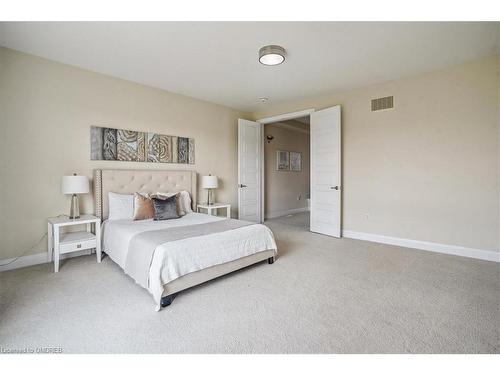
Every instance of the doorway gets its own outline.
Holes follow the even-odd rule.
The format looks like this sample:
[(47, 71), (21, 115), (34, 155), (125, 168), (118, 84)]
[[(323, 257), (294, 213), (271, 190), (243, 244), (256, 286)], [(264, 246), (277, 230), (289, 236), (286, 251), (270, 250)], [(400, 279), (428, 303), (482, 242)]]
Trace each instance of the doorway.
[[(310, 183), (309, 187), (310, 197), (310, 231), (341, 238), (341, 196), (342, 192), (341, 179), (341, 107), (338, 105), (318, 111), (312, 109), (275, 116), (257, 121), (252, 121), (240, 119), (238, 123), (238, 197), (239, 219), (261, 223), (265, 218), (266, 209), (265, 198), (265, 144), (267, 140), (264, 127), (268, 124), (300, 119), (309, 118), (310, 155)], [(276, 154), (276, 170), (283, 171), (290, 168), (290, 150), (274, 150), (283, 152)], [(298, 157), (296, 152), (292, 155), (293, 159), (294, 169), (298, 169)], [(301, 194), (299, 201), (304, 199)], [(305, 200), (307, 205), (307, 192)]]
[(310, 115), (302, 117), (263, 124), (264, 142), (264, 191), (263, 195), (264, 211), (264, 221), (275, 221), (309, 230), (310, 224), (309, 210), (310, 202)]

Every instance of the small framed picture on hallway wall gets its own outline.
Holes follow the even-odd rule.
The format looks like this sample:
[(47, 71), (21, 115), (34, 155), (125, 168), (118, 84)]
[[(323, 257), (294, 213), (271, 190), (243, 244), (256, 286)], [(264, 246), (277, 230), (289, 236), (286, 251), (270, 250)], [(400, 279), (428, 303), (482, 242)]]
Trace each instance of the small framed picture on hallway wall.
[(282, 151), (278, 150), (277, 153), (277, 171), (285, 171), (289, 170), (290, 163), (289, 156), (289, 152), (287, 151)]
[(301, 153), (299, 152), (290, 152), (290, 170), (293, 171), (300, 172), (301, 170)]

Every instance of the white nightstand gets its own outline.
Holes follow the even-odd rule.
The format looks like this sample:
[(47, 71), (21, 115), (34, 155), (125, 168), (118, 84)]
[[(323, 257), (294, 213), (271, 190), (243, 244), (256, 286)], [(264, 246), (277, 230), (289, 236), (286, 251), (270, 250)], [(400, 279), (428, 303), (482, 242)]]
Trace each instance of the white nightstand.
[(221, 208), (225, 208), (226, 210), (226, 217), (229, 218), (231, 217), (231, 205), (226, 203), (215, 203), (210, 205), (204, 204), (198, 204), (197, 206), (197, 210), (200, 214), (201, 210), (206, 210), (209, 215), (213, 215), (217, 216), (217, 209)]
[[(82, 215), (77, 219), (70, 219), (66, 216), (48, 218), (48, 255), (49, 261), (54, 261), (54, 272), (59, 272), (59, 255), (83, 250), (96, 248), (97, 262), (101, 263), (101, 238), (100, 234), (101, 230), (100, 225), (101, 221), (98, 217), (91, 215)], [(60, 228), (75, 225), (81, 225), (86, 223), (87, 231), (60, 233)], [(92, 232), (92, 225), (94, 228), (94, 232)]]

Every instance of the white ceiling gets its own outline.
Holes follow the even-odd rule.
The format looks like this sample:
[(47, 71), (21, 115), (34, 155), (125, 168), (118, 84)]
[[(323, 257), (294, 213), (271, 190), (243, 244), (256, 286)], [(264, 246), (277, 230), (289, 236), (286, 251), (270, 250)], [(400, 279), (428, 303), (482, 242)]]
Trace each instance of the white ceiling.
[(309, 115), (304, 117), (298, 118), (297, 118), (291, 121), (297, 121), (301, 123), (309, 125), (310, 123), (310, 117)]
[(267, 128), (267, 126), (273, 126), (277, 127), (291, 131), (299, 132), (305, 134), (309, 134), (310, 132), (310, 127), (309, 123), (306, 123), (294, 120), (290, 120), (272, 123), (265, 124)]
[[(308, 97), (355, 88), (438, 69), (500, 52), (498, 44), (499, 23), (462, 23), (440, 22), (431, 23), (307, 22), (95, 22), (60, 22), (56, 23), (38, 22), (1, 22), (0, 27), (0, 45), (94, 71), (247, 111), (259, 110), (272, 103)], [(287, 58), (284, 64), (273, 67), (262, 66), (258, 61), (258, 49), (266, 44), (279, 44), (287, 49)], [(269, 97), (269, 103), (260, 103), (259, 97)]]

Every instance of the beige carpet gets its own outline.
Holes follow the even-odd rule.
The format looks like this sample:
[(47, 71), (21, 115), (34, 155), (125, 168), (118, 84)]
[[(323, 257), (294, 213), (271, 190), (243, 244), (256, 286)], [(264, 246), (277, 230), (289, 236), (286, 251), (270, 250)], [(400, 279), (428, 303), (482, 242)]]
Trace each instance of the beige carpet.
[(42, 346), (61, 347), (64, 352), (106, 353), (110, 352), (185, 353), (477, 353), (499, 353), (500, 295), (499, 264), (495, 263), (346, 239), (339, 240), (307, 232), (306, 214), (272, 220), (267, 224), (274, 230), (280, 249), (280, 258), (272, 265), (263, 263), (232, 274), (180, 294), (171, 306), (158, 313), (150, 296), (130, 279), (108, 257), (99, 265), (90, 255), (63, 261), (60, 273), (54, 274), (48, 264), (0, 273), (0, 347), (10, 349), (34, 348)]

